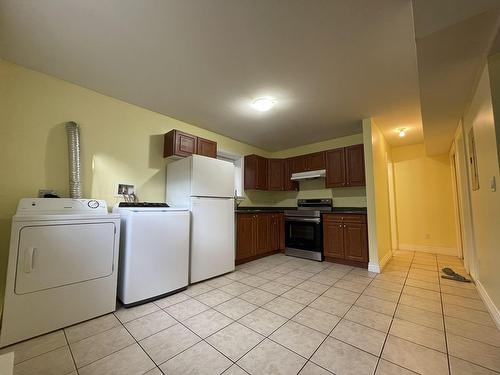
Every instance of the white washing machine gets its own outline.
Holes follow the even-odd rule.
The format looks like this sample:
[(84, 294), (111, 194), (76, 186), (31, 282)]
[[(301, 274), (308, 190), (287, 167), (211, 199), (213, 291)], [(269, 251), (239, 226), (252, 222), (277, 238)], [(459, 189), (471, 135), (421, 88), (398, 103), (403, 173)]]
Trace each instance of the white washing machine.
[(113, 208), (113, 212), (118, 212), (121, 216), (120, 256), (119, 267), (118, 297), (125, 306), (130, 306), (156, 299), (187, 288), (189, 274), (190, 211), (186, 208), (172, 208), (164, 203), (130, 203), (122, 202)]
[(108, 213), (105, 201), (81, 199), (51, 198), (27, 198), (20, 201), (16, 214), (13, 218), (3, 314), (0, 335), (0, 346), (4, 346), (55, 330), (114, 311), (116, 307), (116, 300), (119, 242), (119, 215)]

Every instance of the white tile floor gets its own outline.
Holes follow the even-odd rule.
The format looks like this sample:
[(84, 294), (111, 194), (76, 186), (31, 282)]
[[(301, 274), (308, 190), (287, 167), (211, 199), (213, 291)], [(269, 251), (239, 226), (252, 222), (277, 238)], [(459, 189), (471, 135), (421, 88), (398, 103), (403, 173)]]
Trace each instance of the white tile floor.
[(448, 266), (465, 275), (459, 259), (452, 257), (410, 252), (398, 252), (379, 275), (360, 269), (325, 262), (321, 263), (276, 255), (242, 265), (234, 273), (192, 286), (186, 291), (164, 299), (129, 309), (122, 308), (114, 313), (27, 341), (2, 350), (15, 350), (15, 374), (87, 375), (128, 374), (318, 374), (453, 374), (500, 374), (500, 335), (473, 285), (444, 280), (439, 277), (438, 269)]

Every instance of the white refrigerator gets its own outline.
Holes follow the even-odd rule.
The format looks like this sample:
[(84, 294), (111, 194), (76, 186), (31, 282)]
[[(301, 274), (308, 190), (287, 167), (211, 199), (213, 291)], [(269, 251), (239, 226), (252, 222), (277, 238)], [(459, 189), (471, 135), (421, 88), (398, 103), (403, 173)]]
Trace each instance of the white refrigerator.
[(198, 155), (191, 156), (167, 164), (166, 187), (166, 202), (172, 207), (189, 207), (191, 212), (190, 269), (190, 282), (194, 283), (233, 271), (235, 267), (234, 190), (234, 165), (228, 162)]

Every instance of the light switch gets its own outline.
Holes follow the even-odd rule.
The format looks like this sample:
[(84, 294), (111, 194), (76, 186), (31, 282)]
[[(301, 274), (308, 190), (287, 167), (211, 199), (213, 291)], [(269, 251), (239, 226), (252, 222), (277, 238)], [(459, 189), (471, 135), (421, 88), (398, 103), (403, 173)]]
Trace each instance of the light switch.
[(494, 176), (493, 175), (490, 179), (490, 188), (492, 192), (496, 192), (496, 177)]

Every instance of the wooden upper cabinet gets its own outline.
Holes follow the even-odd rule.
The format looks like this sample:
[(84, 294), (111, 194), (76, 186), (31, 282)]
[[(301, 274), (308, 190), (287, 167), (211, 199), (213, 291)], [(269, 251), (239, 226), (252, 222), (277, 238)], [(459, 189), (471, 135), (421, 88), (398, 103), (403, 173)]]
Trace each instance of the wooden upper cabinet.
[(306, 157), (304, 156), (298, 156), (290, 159), (291, 161), (291, 171), (292, 173), (296, 173), (305, 172), (307, 169), (306, 163), (307, 165)]
[(321, 170), (326, 168), (325, 156), (325, 152), (320, 152), (316, 153), (305, 155), (306, 159), (306, 170), (308, 171)]
[(195, 154), (216, 158), (217, 152), (217, 143), (213, 141), (202, 138), (174, 129), (164, 135), (164, 157), (176, 156), (179, 157), (186, 157)]
[(268, 190), (268, 159), (257, 155), (246, 155), (244, 161), (244, 188), (251, 190)]
[(346, 149), (342, 148), (331, 150), (326, 152), (326, 177), (325, 186), (328, 188), (342, 187), (346, 185), (346, 173), (345, 154), (345, 150)]
[(291, 158), (292, 168), (292, 173), (297, 173), (309, 171), (325, 169), (326, 164), (325, 161), (325, 152), (318, 152), (310, 154), (303, 155)]
[(217, 157), (217, 143), (213, 141), (206, 139), (198, 137), (197, 142), (197, 149), (196, 153), (205, 156), (215, 158)]
[(284, 191), (284, 184), (285, 180), (284, 175), (284, 169), (285, 159), (268, 159), (268, 190), (277, 191)]
[(365, 178), (364, 151), (363, 144), (362, 144), (326, 151), (326, 179), (325, 186), (328, 188), (344, 187), (361, 186), (365, 186)]
[(363, 143), (359, 145), (350, 146), (345, 148), (346, 160), (346, 169), (347, 173), (346, 180), (346, 186), (365, 186), (365, 176), (364, 153), (364, 148)]
[(300, 188), (299, 187), (298, 181), (293, 181), (291, 180), (292, 172), (292, 159), (289, 158), (284, 160), (284, 189), (282, 190), (289, 191), (296, 191)]
[(164, 157), (175, 156), (185, 157), (196, 153), (197, 147), (197, 137), (187, 133), (183, 133), (175, 129), (165, 134), (164, 139)]

